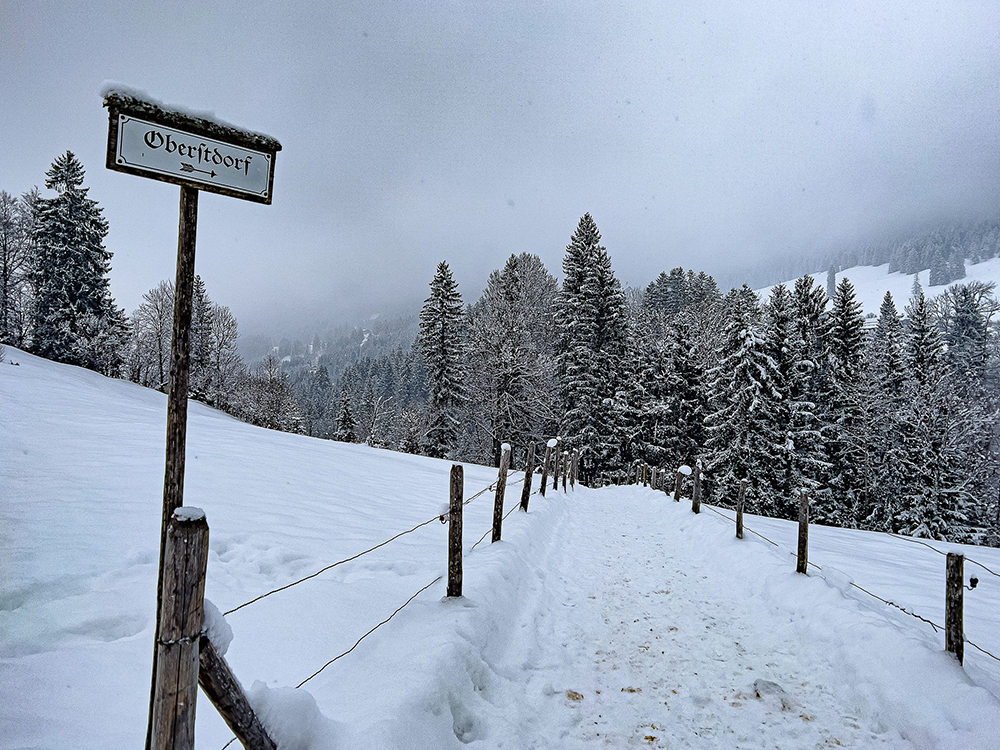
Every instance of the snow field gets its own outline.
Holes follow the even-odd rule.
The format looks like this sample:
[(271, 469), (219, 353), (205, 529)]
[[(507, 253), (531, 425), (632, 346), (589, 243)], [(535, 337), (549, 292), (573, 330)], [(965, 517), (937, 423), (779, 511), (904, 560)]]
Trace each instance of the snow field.
[[(888, 263), (878, 266), (858, 266), (846, 269), (835, 274), (838, 282), (845, 277), (850, 280), (855, 289), (857, 301), (862, 304), (864, 314), (877, 314), (886, 291), (890, 291), (898, 311), (902, 313), (904, 308), (911, 296), (913, 281), (913, 274), (888, 273)], [(951, 284), (969, 283), (973, 281), (996, 282), (1000, 277), (1000, 258), (992, 258), (977, 264), (966, 263), (966, 277)], [(925, 295), (929, 298), (935, 297), (952, 284), (933, 287), (929, 286), (929, 270), (925, 269), (917, 274)], [(810, 275), (819, 286), (825, 289), (827, 275), (825, 271)], [(755, 290), (762, 300), (767, 300), (774, 285)], [(795, 278), (784, 282), (789, 289), (794, 285)]]
[[(500, 544), (484, 542), (464, 558), (464, 598), (446, 601), (444, 579), (434, 584), (370, 637), (297, 690), (291, 690), (446, 570), (446, 527), (434, 522), (376, 551), (210, 623), (216, 631), (233, 630), (227, 658), (283, 750), (343, 748), (809, 747), (992, 748), (1000, 732), (1000, 665), (967, 648), (965, 671), (942, 650), (943, 634), (850, 588), (849, 579), (939, 622), (943, 619), (944, 557), (916, 544), (882, 535), (811, 527), (810, 558), (825, 570), (807, 577), (794, 574), (795, 524), (748, 516), (747, 525), (784, 545), (780, 551), (754, 537), (735, 541), (730, 521), (648, 489), (627, 487), (532, 496), (529, 514), (511, 513)], [(7, 349), (19, 366), (0, 369), (0, 748), (120, 748), (141, 746), (146, 722), (162, 475), (165, 398), (158, 393)], [(190, 410), (186, 504), (205, 509), (211, 531), (207, 597), (224, 612), (437, 515), (447, 499), (450, 463), (260, 430), (193, 403)], [(998, 653), (999, 580), (983, 573), (978, 589), (966, 593), (966, 633), (977, 643)], [(198, 711), (197, 748), (220, 749), (232, 736), (204, 698)], [(466, 550), (490, 528), (493, 495), (488, 492), (465, 507)], [(496, 480), (496, 469), (466, 465), (466, 497)], [(966, 547), (968, 555), (1000, 571), (999, 551)], [(507, 508), (518, 503), (520, 484), (507, 489)]]

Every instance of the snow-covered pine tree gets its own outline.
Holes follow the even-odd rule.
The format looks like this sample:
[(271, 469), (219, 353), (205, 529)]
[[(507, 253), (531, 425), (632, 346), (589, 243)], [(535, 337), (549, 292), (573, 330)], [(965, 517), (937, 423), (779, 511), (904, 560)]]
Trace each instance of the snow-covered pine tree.
[(912, 299), (906, 308), (907, 330), (905, 349), (905, 359), (909, 376), (921, 385), (928, 386), (935, 381), (942, 365), (943, 353), (943, 343), (932, 315), (932, 309), (924, 294), (920, 293)]
[(466, 400), (466, 326), (462, 298), (447, 262), (441, 261), (430, 284), (431, 292), (421, 309), (418, 342), (426, 370), (429, 393), (429, 407), (428, 430), (424, 443), (428, 456), (447, 457), (454, 448), (458, 434), (458, 415)]
[(608, 482), (621, 467), (620, 405), (615, 400), (620, 388), (619, 375), (626, 344), (626, 298), (612, 270), (610, 258), (600, 242), (600, 232), (589, 212), (581, 218), (566, 250), (563, 263), (564, 279), (557, 303), (558, 345), (558, 368), (563, 414), (559, 429), (568, 446), (585, 451), (596, 482)]
[(852, 443), (851, 453), (859, 457), (859, 470), (861, 482), (856, 509), (858, 524), (861, 528), (882, 531), (895, 531), (896, 519), (900, 513), (908, 469), (906, 443), (909, 437), (901, 412), (906, 396), (905, 344), (902, 323), (891, 294), (886, 292), (881, 305), (877, 324), (866, 346), (862, 377), (858, 390), (857, 404), (860, 417), (855, 430), (847, 436)]
[(537, 256), (522, 252), (519, 256), (511, 255), (503, 269), (492, 273), (481, 298), (470, 310), (469, 335), (469, 424), (478, 424), (486, 440), (472, 448), (472, 458), (499, 464), (501, 445), (506, 441), (518, 447), (542, 438), (546, 427), (551, 431), (556, 414), (554, 386), (554, 305), (558, 286)]
[(56, 191), (57, 196), (38, 200), (34, 237), (36, 256), (32, 271), (32, 282), (35, 292), (31, 323), (31, 349), (46, 358), (96, 369), (107, 374), (118, 374), (122, 351), (108, 351), (109, 347), (122, 346), (127, 325), (124, 314), (112, 301), (108, 276), (111, 256), (102, 243), (109, 229), (98, 203), (87, 196), (89, 189), (83, 187), (84, 171), (82, 165), (71, 151), (56, 158), (47, 173), (46, 188)]
[(823, 521), (846, 527), (855, 527), (857, 522), (857, 508), (861, 490), (860, 465), (864, 457), (853, 450), (850, 434), (856, 430), (860, 419), (858, 399), (858, 390), (861, 380), (864, 345), (864, 321), (854, 288), (849, 279), (843, 278), (838, 284), (827, 322), (826, 337), (829, 355), (831, 381), (830, 402), (824, 429), (824, 439), (828, 459), (831, 465), (829, 479), (830, 497), (817, 498), (817, 521)]
[(352, 443), (356, 441), (355, 431), (356, 423), (351, 413), (349, 399), (346, 390), (342, 390), (340, 397), (336, 419), (336, 431), (334, 437), (335, 440)]
[(205, 283), (201, 276), (196, 274), (193, 285), (191, 330), (190, 335), (190, 385), (189, 390), (191, 397), (204, 402), (208, 402), (211, 373), (209, 364), (212, 345), (212, 309), (214, 305), (208, 295)]
[[(308, 435), (327, 439), (334, 438), (338, 428), (334, 421), (333, 388), (326, 365), (319, 365), (306, 373), (305, 383), (300, 386), (299, 403), (305, 422), (305, 430)], [(342, 391), (342, 401), (346, 396), (346, 392)]]
[(797, 516), (797, 493), (804, 490), (814, 491), (825, 467), (821, 436), (816, 424), (815, 405), (809, 398), (807, 377), (811, 374), (811, 361), (807, 359), (805, 344), (800, 335), (793, 294), (782, 284), (773, 287), (765, 309), (764, 334), (768, 352), (775, 365), (775, 389), (781, 397), (774, 406), (775, 428), (786, 437), (777, 447), (777, 463), (775, 474), (775, 513), (781, 517), (792, 518)]
[(729, 310), (723, 346), (719, 353), (719, 364), (708, 374), (711, 379), (710, 413), (707, 418), (706, 469), (714, 493), (723, 503), (734, 503), (741, 480), (748, 480), (747, 506), (749, 511), (775, 515), (782, 500), (778, 495), (780, 452), (787, 439), (778, 425), (777, 411), (783, 397), (776, 386), (780, 377), (762, 332), (762, 312), (756, 296), (746, 285), (741, 290), (733, 290), (726, 298)]

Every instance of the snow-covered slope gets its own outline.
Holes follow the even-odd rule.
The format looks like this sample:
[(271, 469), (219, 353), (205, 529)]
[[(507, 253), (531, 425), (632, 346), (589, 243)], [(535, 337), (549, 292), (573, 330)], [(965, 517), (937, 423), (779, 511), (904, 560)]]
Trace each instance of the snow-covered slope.
[[(877, 314), (886, 291), (891, 292), (897, 308), (901, 313), (910, 297), (913, 285), (913, 276), (899, 273), (888, 273), (888, 263), (880, 266), (859, 266), (846, 269), (836, 274), (838, 283), (842, 278), (848, 278), (855, 288), (858, 300), (863, 305), (864, 314)], [(1000, 284), (1000, 258), (993, 258), (974, 265), (966, 264), (966, 278), (954, 283), (966, 283), (972, 281), (994, 282)], [(919, 271), (918, 276), (925, 294), (929, 297), (936, 296), (945, 290), (948, 285), (930, 287), (929, 282), (929, 270)], [(825, 288), (828, 275), (824, 272), (811, 275), (821, 287)], [(758, 295), (764, 300), (768, 297), (773, 286), (757, 290)], [(790, 288), (794, 283), (794, 279), (784, 282)]]
[[(919, 544), (884, 536), (813, 527), (812, 557), (825, 571), (806, 578), (793, 573), (793, 524), (754, 517), (747, 524), (786, 547), (779, 550), (754, 536), (736, 542), (730, 522), (707, 509), (699, 516), (657, 491), (632, 487), (533, 496), (530, 513), (510, 515), (500, 544), (485, 542), (465, 556), (465, 598), (445, 601), (443, 580), (431, 585), (385, 626), (297, 690), (292, 690), (446, 570), (446, 527), (436, 521), (374, 552), (226, 616), (235, 636), (226, 656), (283, 748), (614, 747), (854, 747), (993, 748), (1000, 729), (1000, 663), (969, 647), (964, 670), (943, 652), (940, 632), (849, 587), (847, 579), (940, 623), (942, 616), (944, 557)], [(142, 744), (147, 708), (161, 490), (165, 402), (161, 394), (7, 349), (19, 366), (0, 364), (0, 748), (135, 748)], [(186, 504), (204, 508), (212, 531), (207, 596), (224, 611), (437, 516), (447, 499), (448, 462), (265, 431), (193, 403), (190, 413)], [(966, 595), (967, 635), (1000, 656), (1000, 579), (970, 565), (982, 582)], [(198, 708), (198, 748), (218, 750), (231, 736), (204, 697)], [(490, 527), (492, 492), (466, 506), (466, 550)], [(466, 496), (491, 484), (496, 470), (466, 466)], [(1000, 552), (970, 547), (968, 555), (1000, 573)], [(508, 488), (508, 509), (516, 503), (519, 484)]]

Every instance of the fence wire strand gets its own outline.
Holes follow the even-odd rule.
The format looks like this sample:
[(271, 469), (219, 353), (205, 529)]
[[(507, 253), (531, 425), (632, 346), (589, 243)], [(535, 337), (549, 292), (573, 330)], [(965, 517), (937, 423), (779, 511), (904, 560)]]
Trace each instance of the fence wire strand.
[(338, 660), (351, 653), (364, 640), (382, 626), (389, 622), (397, 614), (410, 603), (420, 594), (441, 580), (444, 577), (440, 575), (438, 577), (420, 589), (410, 597), (391, 614), (372, 628), (359, 638), (351, 648), (325, 663), (322, 667), (295, 686), (295, 689), (302, 687), (305, 683), (317, 676), (329, 666)]
[[(929, 543), (922, 540), (894, 533), (890, 533), (891, 536), (904, 541), (924, 546), (943, 556), (947, 556), (948, 553), (938, 549)], [(985, 565), (963, 555), (966, 562), (973, 564), (985, 570), (993, 576), (1000, 577), (1000, 574), (995, 572)]]
[[(307, 576), (269, 591), (241, 604), (234, 608), (224, 612), (224, 617), (272, 595), (288, 589), (312, 579), (336, 567), (355, 560), (379, 549), (401, 537), (414, 532), (421, 528), (441, 519), (443, 515), (438, 515), (369, 548), (352, 556), (330, 564)], [(494, 482), (463, 501), (463, 505), (467, 505), (490, 490), (495, 490), (496, 482)], [(506, 485), (511, 486), (521, 479)]]
[[(931, 626), (935, 631), (944, 630), (944, 627), (889, 600), (883, 598), (873, 593), (851, 581), (849, 585), (875, 599)], [(1000, 658), (968, 639), (963, 633), (963, 641), (985, 655), (999, 662)], [(780, 545), (748, 527), (744, 523), (744, 530), (752, 533), (780, 549)], [(711, 506), (703, 504), (703, 507), (730, 521), (734, 520)], [(946, 554), (919, 540), (911, 540), (918, 543), (924, 544), (940, 554)], [(822, 571), (821, 566), (809, 561), (808, 565)], [(793, 556), (798, 556), (794, 551), (788, 553)], [(984, 568), (981, 564), (975, 563)]]

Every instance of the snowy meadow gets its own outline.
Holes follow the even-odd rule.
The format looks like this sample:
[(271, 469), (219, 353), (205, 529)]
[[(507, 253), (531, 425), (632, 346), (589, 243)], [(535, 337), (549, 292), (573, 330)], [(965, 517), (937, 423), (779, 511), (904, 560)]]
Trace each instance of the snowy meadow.
[[(446, 527), (435, 521), (372, 553), (227, 615), (233, 638), (226, 656), (281, 748), (403, 747), (823, 747), (993, 748), (1000, 725), (1000, 662), (967, 646), (965, 669), (943, 651), (942, 633), (857, 591), (850, 581), (940, 624), (943, 617), (944, 557), (924, 546), (891, 536), (813, 526), (810, 558), (824, 569), (807, 577), (794, 574), (794, 523), (749, 516), (747, 525), (782, 546), (778, 549), (754, 535), (737, 542), (729, 520), (643, 487), (580, 488), (532, 498), (529, 512), (509, 515), (502, 542), (470, 549), (490, 527), (492, 493), (486, 492), (465, 507), (465, 597), (447, 601), (444, 580), (436, 582), (343, 658), (321, 668), (446, 570)], [(165, 404), (162, 394), (74, 367), (54, 364), (8, 348), (0, 379), (4, 413), (0, 443), (0, 555), (0, 748), (120, 748), (141, 746), (145, 730), (155, 599)], [(205, 509), (211, 530), (207, 597), (223, 612), (372, 546), (441, 513), (448, 493), (448, 462), (264, 430), (194, 403), (190, 415), (186, 504)], [(966, 636), (986, 650), (1000, 655), (1000, 579), (967, 563), (980, 585), (966, 594)], [(204, 697), (198, 706), (197, 747), (219, 749), (232, 737)], [(998, 550), (934, 543), (938, 550), (960, 549), (994, 571), (1000, 571)], [(495, 469), (467, 465), (466, 498), (495, 481)], [(517, 504), (522, 474), (511, 473), (506, 507)]]

